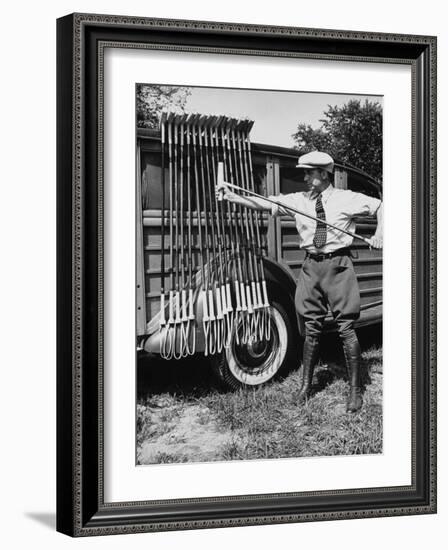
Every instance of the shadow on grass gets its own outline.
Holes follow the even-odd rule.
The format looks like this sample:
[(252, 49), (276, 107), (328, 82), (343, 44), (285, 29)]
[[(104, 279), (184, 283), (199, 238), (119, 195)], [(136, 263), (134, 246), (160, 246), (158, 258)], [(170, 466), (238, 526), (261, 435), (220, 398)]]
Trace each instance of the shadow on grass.
[[(142, 354), (137, 361), (137, 398), (144, 398), (164, 393), (193, 398), (197, 398), (218, 392), (225, 393), (212, 371), (209, 359), (200, 354), (180, 360), (165, 361), (159, 358)], [(313, 394), (320, 391), (338, 379), (346, 379), (347, 377), (341, 341), (337, 334), (324, 335), (321, 343), (320, 362), (326, 368), (317, 368), (313, 388)], [(382, 325), (359, 329), (357, 332), (362, 351), (373, 348), (382, 346)], [(374, 353), (367, 356), (363, 355), (362, 383), (367, 386), (370, 382), (370, 373), (372, 365), (381, 361), (381, 350), (379, 356)], [(299, 356), (297, 363), (302, 363)]]
[[(339, 379), (348, 380), (348, 375), (346, 367), (342, 344), (341, 340), (338, 335), (333, 333), (323, 336), (321, 340), (319, 364), (316, 369), (313, 381), (312, 396), (323, 390), (334, 382)], [(371, 372), (381, 368), (382, 362), (382, 325), (376, 325), (372, 327), (365, 327), (357, 330), (357, 333), (361, 348), (362, 355), (361, 370), (361, 383), (364, 391), (366, 386), (371, 385)]]
[(195, 398), (204, 396), (211, 392), (220, 391), (220, 386), (212, 371), (209, 360), (202, 355), (169, 361), (155, 357), (143, 355), (137, 359), (137, 397), (142, 398), (163, 393), (174, 394), (180, 396)]

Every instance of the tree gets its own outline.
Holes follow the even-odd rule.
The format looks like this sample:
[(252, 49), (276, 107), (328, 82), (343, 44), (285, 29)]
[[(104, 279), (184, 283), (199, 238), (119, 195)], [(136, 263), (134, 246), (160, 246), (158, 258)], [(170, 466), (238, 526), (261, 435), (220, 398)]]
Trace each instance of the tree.
[(350, 164), (363, 170), (378, 180), (382, 181), (382, 106), (377, 102), (371, 102), (367, 100), (363, 103), (359, 100), (351, 100), (341, 107), (328, 105), (328, 110), (324, 112), (324, 118), (320, 120), (322, 126), (316, 129), (302, 123), (298, 125), (296, 133), (292, 135), (296, 146), (302, 154), (315, 150), (321, 150), (327, 152), (337, 160)]
[(142, 84), (138, 84), (136, 96), (137, 128), (158, 128), (160, 115), (163, 110), (174, 112), (178, 114), (184, 113), (187, 99), (191, 92), (188, 88), (179, 86), (150, 85)]
[(292, 136), (296, 140), (296, 145), (302, 154), (317, 150), (324, 151), (328, 151), (331, 147), (331, 139), (327, 132), (326, 132), (320, 128), (315, 130), (312, 126), (301, 123), (298, 127), (297, 133)]

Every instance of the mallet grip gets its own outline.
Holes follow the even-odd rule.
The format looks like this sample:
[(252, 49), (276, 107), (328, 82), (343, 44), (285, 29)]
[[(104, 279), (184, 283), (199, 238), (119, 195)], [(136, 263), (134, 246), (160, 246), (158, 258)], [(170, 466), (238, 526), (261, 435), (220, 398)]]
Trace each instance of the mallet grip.
[[(223, 162), (218, 162), (217, 181), (218, 184), (224, 183), (224, 166)], [(225, 191), (221, 190), (218, 192), (217, 199), (218, 201), (222, 201), (224, 197), (224, 192)]]

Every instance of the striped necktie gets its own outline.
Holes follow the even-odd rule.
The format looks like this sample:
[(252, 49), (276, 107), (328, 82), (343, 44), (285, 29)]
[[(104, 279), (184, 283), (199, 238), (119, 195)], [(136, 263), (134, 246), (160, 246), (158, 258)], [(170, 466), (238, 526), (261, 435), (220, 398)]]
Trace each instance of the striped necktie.
[[(327, 227), (323, 222), (318, 221), (316, 226), (315, 235), (314, 233), (313, 243), (316, 248), (321, 248), (325, 245), (327, 237)], [(315, 206), (316, 212), (316, 217), (320, 220), (326, 220), (325, 211), (322, 204), (322, 197), (320, 193), (317, 197)]]

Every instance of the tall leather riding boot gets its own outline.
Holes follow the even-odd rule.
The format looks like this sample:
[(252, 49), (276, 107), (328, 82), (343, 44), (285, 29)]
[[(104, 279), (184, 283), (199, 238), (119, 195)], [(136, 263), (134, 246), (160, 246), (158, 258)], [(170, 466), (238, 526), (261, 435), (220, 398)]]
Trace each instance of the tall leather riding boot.
[(297, 399), (298, 404), (302, 403), (308, 399), (311, 389), (312, 380), (315, 366), (317, 362), (319, 349), (319, 341), (317, 337), (306, 337), (305, 340), (303, 350), (303, 369), (302, 386)]
[(361, 409), (363, 403), (361, 381), (360, 382), (361, 351), (360, 346), (356, 334), (343, 340), (343, 346), (349, 378), (350, 390), (349, 398), (347, 404), (347, 412), (355, 412)]

